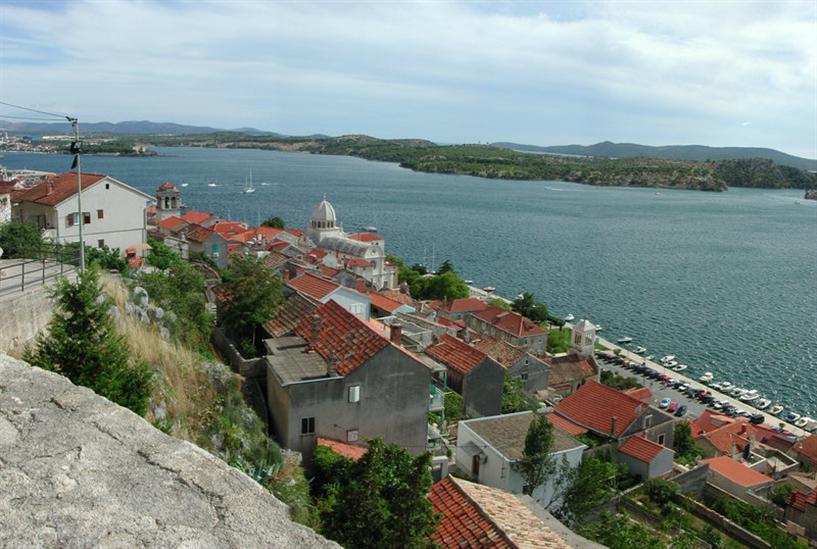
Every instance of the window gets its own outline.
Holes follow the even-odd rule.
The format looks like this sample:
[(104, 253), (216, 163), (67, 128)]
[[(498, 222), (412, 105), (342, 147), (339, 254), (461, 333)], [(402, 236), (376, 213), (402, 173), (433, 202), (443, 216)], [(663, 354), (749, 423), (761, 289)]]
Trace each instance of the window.
[(528, 381), (529, 376), (528, 373), (524, 373), (520, 376), (522, 381)]
[(91, 216), (90, 212), (84, 212), (83, 215), (83, 224), (87, 225), (91, 223)]
[(354, 442), (358, 441), (359, 437), (359, 432), (356, 428), (352, 430), (347, 430), (347, 442)]
[(348, 402), (352, 403), (356, 403), (360, 401), (360, 385), (357, 385), (348, 387)]
[(301, 423), (301, 435), (311, 435), (315, 433), (315, 417), (308, 417), (306, 418), (302, 418)]
[(472, 477), (479, 480), (480, 462), (480, 457), (477, 453), (477, 455), (472, 456), (472, 465), (471, 469)]
[(66, 227), (72, 227), (76, 222), (76, 213), (71, 213), (66, 216)]
[(665, 441), (665, 435), (663, 434), (659, 434), (657, 440), (658, 444), (663, 446)]
[(101, 209), (97, 209), (97, 219), (103, 219), (104, 217), (104, 211)]
[(110, 189), (110, 184), (108, 183), (105, 184), (105, 189), (108, 190)]
[(102, 248), (105, 246), (105, 242), (104, 239), (99, 239), (98, 242), (98, 248)]
[(651, 424), (652, 416), (651, 414), (644, 416), (644, 428), (648, 428)]

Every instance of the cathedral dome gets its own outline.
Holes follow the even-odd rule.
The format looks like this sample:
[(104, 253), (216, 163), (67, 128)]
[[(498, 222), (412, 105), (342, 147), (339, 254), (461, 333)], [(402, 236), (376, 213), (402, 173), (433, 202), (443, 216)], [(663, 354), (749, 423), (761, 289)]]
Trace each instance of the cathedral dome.
[(336, 215), (334, 207), (329, 202), (324, 199), (320, 204), (315, 207), (312, 213), (312, 222), (325, 222), (324, 227), (334, 227), (336, 220)]

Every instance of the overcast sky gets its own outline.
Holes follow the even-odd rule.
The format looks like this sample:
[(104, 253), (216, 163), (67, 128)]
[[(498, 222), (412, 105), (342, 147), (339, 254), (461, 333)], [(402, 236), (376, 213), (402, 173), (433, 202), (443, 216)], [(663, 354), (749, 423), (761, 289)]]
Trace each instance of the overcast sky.
[(0, 1), (0, 100), (76, 114), (86, 121), (155, 120), (230, 128), (249, 126), (291, 134), (322, 133), (330, 134), (363, 133), (381, 137), (421, 137), (443, 142), (479, 142), (505, 140), (543, 145), (624, 141), (656, 145), (681, 144), (764, 146), (817, 158), (817, 2), (551, 2), (226, 2)]

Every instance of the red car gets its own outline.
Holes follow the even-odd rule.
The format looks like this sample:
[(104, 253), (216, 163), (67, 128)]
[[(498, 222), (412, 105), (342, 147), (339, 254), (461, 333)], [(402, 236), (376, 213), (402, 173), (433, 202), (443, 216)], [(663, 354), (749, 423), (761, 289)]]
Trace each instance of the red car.
[(674, 401), (667, 407), (667, 412), (672, 413), (674, 413), (679, 407), (679, 403)]

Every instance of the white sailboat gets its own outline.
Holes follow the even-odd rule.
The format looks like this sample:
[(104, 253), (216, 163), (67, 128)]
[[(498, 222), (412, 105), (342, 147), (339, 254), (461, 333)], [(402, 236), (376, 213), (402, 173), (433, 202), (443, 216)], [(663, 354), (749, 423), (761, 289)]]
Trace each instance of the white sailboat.
[(252, 180), (252, 170), (250, 170), (249, 183), (248, 185), (245, 179), (245, 186), (242, 192), (246, 194), (253, 193), (255, 192), (255, 188), (253, 187)]

